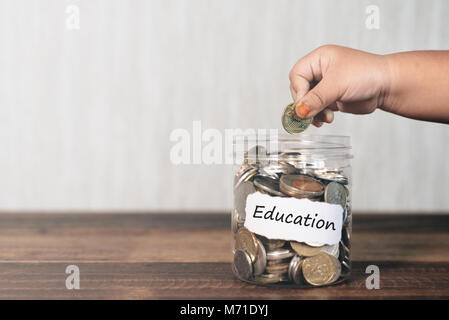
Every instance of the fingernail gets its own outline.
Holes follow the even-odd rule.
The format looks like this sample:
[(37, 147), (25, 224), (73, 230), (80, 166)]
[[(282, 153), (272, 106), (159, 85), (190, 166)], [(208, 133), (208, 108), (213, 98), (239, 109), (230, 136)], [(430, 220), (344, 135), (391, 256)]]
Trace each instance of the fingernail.
[(300, 103), (296, 108), (296, 112), (299, 117), (303, 119), (307, 117), (307, 116), (310, 111), (310, 107), (303, 103)]

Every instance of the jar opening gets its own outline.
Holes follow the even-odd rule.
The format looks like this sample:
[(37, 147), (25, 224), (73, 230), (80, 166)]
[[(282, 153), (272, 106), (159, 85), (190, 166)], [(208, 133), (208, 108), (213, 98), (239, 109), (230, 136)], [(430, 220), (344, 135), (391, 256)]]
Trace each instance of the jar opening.
[(350, 136), (328, 135), (308, 135), (304, 134), (298, 135), (276, 134), (274, 135), (239, 135), (234, 137), (234, 157), (237, 159), (243, 157), (250, 160), (264, 160), (275, 161), (288, 156), (299, 160), (318, 159), (352, 159), (350, 140)]

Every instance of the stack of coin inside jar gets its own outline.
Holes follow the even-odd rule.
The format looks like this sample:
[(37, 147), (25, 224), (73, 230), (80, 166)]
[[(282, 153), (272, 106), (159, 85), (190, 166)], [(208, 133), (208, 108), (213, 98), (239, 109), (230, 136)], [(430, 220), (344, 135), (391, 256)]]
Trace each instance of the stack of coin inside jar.
[[(245, 160), (235, 176), (234, 181), (234, 207), (232, 216), (233, 248), (233, 272), (239, 279), (249, 282), (261, 284), (284, 284), (303, 287), (312, 286), (322, 286), (340, 282), (349, 277), (351, 269), (350, 252), (350, 242), (352, 219), (350, 203), (349, 178), (345, 173), (345, 168), (327, 167), (325, 161), (318, 161), (305, 160), (301, 156), (301, 151), (294, 150), (273, 154), (268, 154), (263, 146), (255, 146), (245, 153)], [(268, 238), (251, 232), (244, 226), (246, 214), (245, 210), (247, 196), (255, 192), (259, 192), (274, 197), (292, 197), (341, 205), (343, 209), (343, 224), (340, 242), (334, 245), (325, 245), (318, 243), (305, 243)]]

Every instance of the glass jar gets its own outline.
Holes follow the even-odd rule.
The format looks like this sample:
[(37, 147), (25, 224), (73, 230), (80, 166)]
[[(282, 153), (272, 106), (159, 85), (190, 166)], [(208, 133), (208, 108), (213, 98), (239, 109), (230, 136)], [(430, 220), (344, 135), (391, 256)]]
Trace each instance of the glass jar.
[(345, 136), (293, 135), (272, 136), (239, 136), (234, 139), (235, 174), (234, 179), (234, 204), (232, 212), (232, 238), (233, 258), (232, 269), (235, 276), (244, 281), (256, 284), (300, 287), (323, 286), (342, 282), (351, 275), (351, 261), (350, 257), (352, 220), (351, 207), (351, 155), (350, 138)]

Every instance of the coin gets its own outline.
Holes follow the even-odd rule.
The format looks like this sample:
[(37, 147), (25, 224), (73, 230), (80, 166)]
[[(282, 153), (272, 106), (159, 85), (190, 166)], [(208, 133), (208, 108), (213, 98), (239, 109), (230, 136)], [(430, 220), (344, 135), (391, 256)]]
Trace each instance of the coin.
[(297, 170), (295, 167), (288, 163), (284, 161), (279, 161), (279, 162), (271, 164), (267, 166), (260, 168), (259, 171), (258, 175), (266, 176), (275, 179), (279, 179), (282, 174), (294, 174)]
[(259, 168), (259, 170), (257, 174), (259, 176), (265, 177), (274, 180), (278, 180), (279, 178), (278, 174), (275, 171), (271, 170), (268, 166), (266, 167)]
[(346, 260), (349, 261), (350, 259), (350, 250), (347, 246), (346, 247), (342, 241), (340, 241), (339, 246), (339, 260), (342, 261)]
[(263, 284), (273, 284), (278, 283), (283, 281), (287, 281), (287, 278), (282, 274), (269, 274), (265, 273), (255, 277), (255, 281), (260, 283)]
[(290, 245), (295, 252), (301, 256), (308, 257), (316, 255), (320, 253), (323, 247), (324, 246), (314, 247), (313, 247), (304, 243), (297, 242), (293, 241), (290, 241)]
[(286, 263), (278, 264), (267, 265), (266, 268), (266, 272), (269, 273), (276, 274), (280, 274), (287, 273), (288, 271), (289, 266), (289, 262)]
[(290, 134), (297, 134), (301, 133), (307, 129), (312, 122), (312, 118), (306, 119), (301, 119), (296, 115), (295, 106), (294, 102), (286, 106), (283, 112), (281, 120), (283, 128)]
[(339, 261), (334, 257), (328, 254), (324, 253), (320, 253), (320, 254), (304, 259), (302, 266), (302, 270), (304, 279), (310, 284), (314, 286), (319, 286), (328, 284), (333, 282), (337, 280), (341, 273), (341, 266)]
[(282, 264), (289, 263), (291, 259), (291, 257), (288, 257), (288, 258), (276, 260), (267, 260), (267, 266), (271, 266), (278, 265)]
[(266, 251), (263, 245), (260, 240), (257, 239), (256, 241), (258, 242), (258, 252), (256, 257), (256, 261), (254, 263), (254, 275), (259, 275), (263, 273), (266, 267), (267, 262)]
[(253, 267), (252, 265), (250, 256), (243, 250), (236, 250), (234, 257), (233, 266), (235, 271), (238, 276), (239, 277), (245, 280), (249, 280), (252, 278), (253, 274)]
[(232, 228), (232, 231), (234, 235), (237, 233), (239, 227), (238, 224), (239, 219), (239, 215), (238, 211), (234, 209), (233, 212), (232, 220), (231, 224)]
[(335, 168), (325, 167), (327, 168), (317, 169), (315, 172), (316, 175), (318, 176), (328, 174), (342, 174), (343, 172), (343, 170), (339, 168)]
[(238, 188), (241, 184), (248, 181), (257, 174), (258, 170), (256, 167), (249, 166), (244, 169), (241, 174), (235, 176), (234, 183), (234, 190)]
[(276, 180), (269, 178), (259, 176), (255, 178), (253, 182), (256, 187), (266, 192), (271, 195), (276, 196), (284, 197), (285, 195), (281, 192), (279, 190), (279, 180)]
[(268, 250), (274, 250), (282, 247), (285, 245), (285, 241), (283, 240), (273, 239), (269, 239), (263, 236), (259, 235), (257, 235), (257, 237), (263, 244)]
[(294, 283), (299, 285), (303, 284), (302, 271), (301, 273), (302, 260), (300, 256), (296, 255), (291, 259), (289, 266), (288, 272), (289, 280)]
[(315, 172), (315, 176), (320, 179), (333, 182), (337, 182), (343, 184), (348, 184), (348, 178), (342, 174), (340, 173), (329, 171), (324, 171), (318, 170)]
[(330, 182), (330, 183), (326, 185), (324, 193), (324, 200), (328, 203), (334, 204), (338, 204), (342, 206), (342, 208), (345, 208), (346, 204), (347, 196), (347, 191), (346, 187), (339, 183), (335, 182)]
[(351, 265), (350, 261), (345, 261), (344, 259), (341, 263), (342, 270), (341, 273), (346, 276), (350, 274), (351, 270)]
[(242, 183), (235, 189), (234, 190), (234, 208), (237, 210), (239, 219), (237, 220), (240, 222), (244, 222), (246, 217), (246, 203), (248, 195), (249, 195), (256, 192), (256, 190), (254, 187), (253, 183), (249, 181), (247, 181)]
[(329, 254), (333, 256), (338, 259), (339, 255), (339, 243), (332, 245), (327, 245), (323, 246), (321, 252), (324, 252)]
[(342, 228), (342, 241), (345, 246), (349, 248), (350, 248), (351, 240), (351, 233), (350, 229), (346, 226)]
[(324, 192), (324, 188), (322, 184), (317, 180), (309, 176), (303, 175), (283, 175), (280, 179), (280, 191), (289, 195), (293, 197), (301, 198), (308, 197), (317, 197), (321, 196)]
[(288, 258), (293, 256), (294, 254), (294, 252), (286, 248), (280, 248), (282, 249), (278, 249), (270, 251), (267, 252), (267, 260), (280, 260)]
[(235, 244), (235, 249), (238, 250), (240, 249), (246, 251), (246, 252), (250, 257), (251, 261), (254, 262), (259, 251), (259, 243), (256, 238), (254, 234), (250, 232), (247, 228), (242, 228), (237, 231), (237, 232)]

